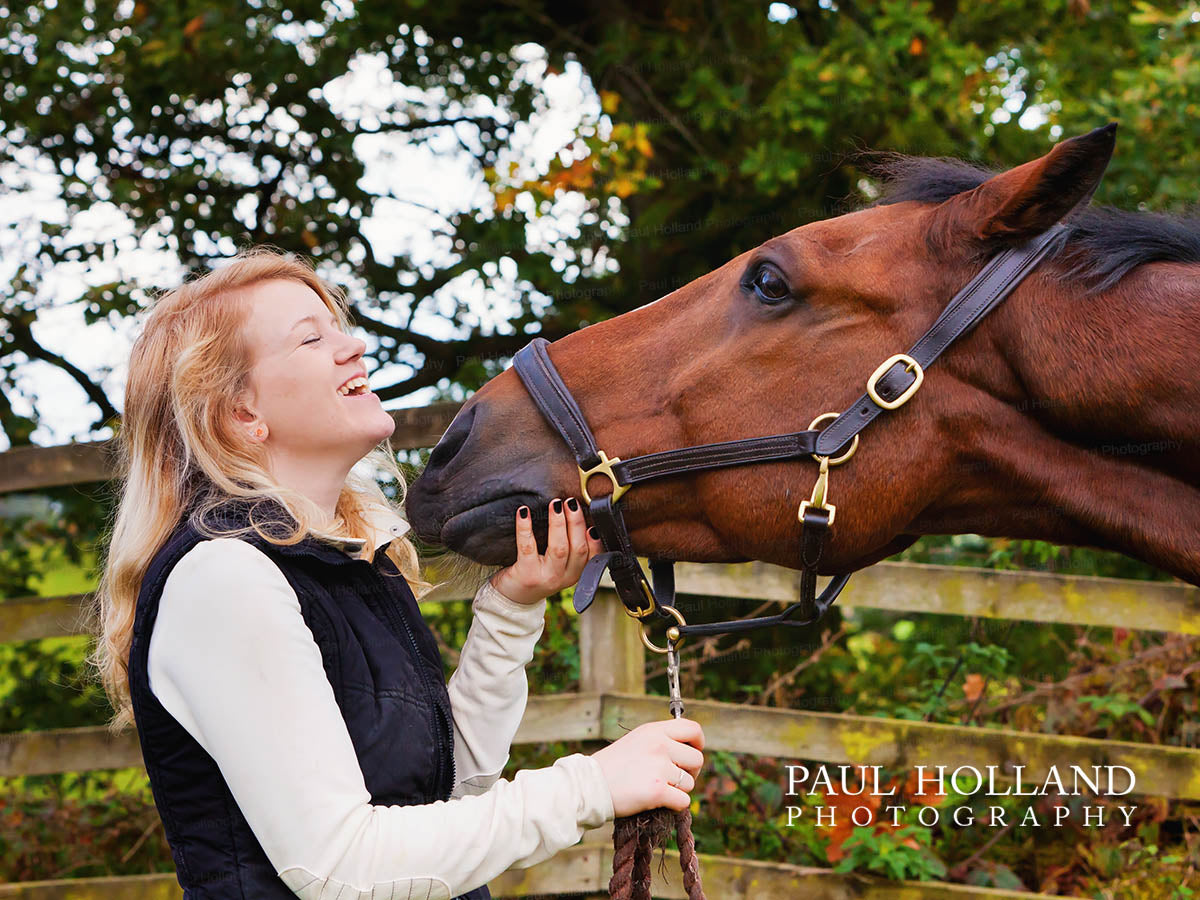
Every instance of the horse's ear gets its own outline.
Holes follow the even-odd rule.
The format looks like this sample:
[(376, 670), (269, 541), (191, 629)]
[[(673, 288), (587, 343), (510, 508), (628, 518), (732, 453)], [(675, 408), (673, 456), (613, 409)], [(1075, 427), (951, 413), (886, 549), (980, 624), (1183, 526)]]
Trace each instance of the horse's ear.
[(953, 206), (954, 218), (980, 241), (1024, 239), (1040, 233), (1057, 222), (1078, 204), (1085, 206), (1098, 186), (1114, 150), (1116, 122), (1058, 143), (1046, 155), (994, 176), (976, 188), (947, 200), (947, 206)]

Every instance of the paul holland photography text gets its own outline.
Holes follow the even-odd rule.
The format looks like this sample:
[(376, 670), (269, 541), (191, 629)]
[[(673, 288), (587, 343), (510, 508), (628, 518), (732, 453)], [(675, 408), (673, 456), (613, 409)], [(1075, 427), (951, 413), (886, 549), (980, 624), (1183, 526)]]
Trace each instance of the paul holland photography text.
[[(915, 796), (956, 794), (968, 798), (1001, 797), (1080, 796), (1086, 792), (1094, 797), (1119, 797), (1134, 792), (1137, 778), (1131, 769), (1118, 765), (1081, 767), (1073, 765), (1062, 771), (1055, 764), (1040, 781), (1027, 778), (1024, 765), (1011, 766), (1011, 773), (991, 764), (983, 770), (967, 765), (955, 767), (918, 765), (913, 769), (910, 784), (915, 782)], [(893, 782), (881, 782), (881, 766), (818, 766), (814, 771), (803, 765), (787, 765), (787, 797), (836, 795), (881, 798), (880, 802), (855, 806), (847, 814), (852, 825), (865, 826), (872, 824), (876, 816), (889, 817), (897, 828), (908, 805), (901, 803), (887, 804), (886, 798), (897, 797), (900, 788)], [(1107, 817), (1119, 812), (1128, 826), (1137, 805), (1084, 805), (1073, 808), (1061, 803), (1040, 815), (1031, 804), (1015, 823), (1019, 827), (1061, 827), (1075, 812), (1075, 822), (1086, 827), (1104, 827)], [(807, 813), (819, 827), (835, 827), (847, 815), (846, 806), (786, 806), (787, 826), (794, 826)], [(927, 828), (936, 825), (947, 814), (957, 826), (975, 825), (975, 806), (962, 804), (949, 811), (922, 804), (917, 820)], [(992, 804), (979, 824), (1004, 827), (1010, 824), (1011, 810)], [(1002, 789), (997, 780), (1008, 782)]]

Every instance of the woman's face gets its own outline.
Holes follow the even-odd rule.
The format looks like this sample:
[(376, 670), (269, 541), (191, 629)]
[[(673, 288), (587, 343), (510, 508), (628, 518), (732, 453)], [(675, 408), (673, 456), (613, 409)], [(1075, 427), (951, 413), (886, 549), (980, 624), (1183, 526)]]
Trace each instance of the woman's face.
[(394, 421), (365, 383), (364, 342), (340, 329), (333, 313), (309, 286), (292, 280), (271, 280), (255, 285), (244, 293), (249, 307), (244, 330), (251, 367), (248, 381), (249, 389), (237, 416), (251, 438), (263, 440), (274, 467), (311, 470), (315, 467), (349, 468), (394, 431)]

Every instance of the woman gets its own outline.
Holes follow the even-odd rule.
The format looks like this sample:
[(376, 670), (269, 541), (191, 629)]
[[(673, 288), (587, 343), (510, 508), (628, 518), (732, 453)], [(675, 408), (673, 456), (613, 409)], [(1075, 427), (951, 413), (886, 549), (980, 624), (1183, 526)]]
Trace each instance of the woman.
[(571, 754), (546, 767), (499, 779), (527, 700), (526, 665), (544, 625), (545, 597), (577, 581), (588, 558), (600, 550), (575, 499), (550, 503), (548, 552), (538, 555), (527, 506), (514, 514), (518, 559), (479, 587), (459, 666), (446, 685), (434, 636), (421, 618), (413, 588), (428, 592), (406, 524), (379, 487), (371, 468), (392, 474), (403, 497), (403, 482), (387, 443), (395, 424), (366, 383), (363, 342), (349, 334), (346, 303), (306, 263), (260, 248), (161, 297), (149, 316), (131, 354), (122, 427), (122, 492), (99, 594), (101, 630), (95, 658), (116, 711), (112, 728), (136, 722), (151, 787), (187, 898), (357, 897), (488, 898), (486, 882), (510, 867), (528, 867), (577, 842), (585, 829), (648, 807), (685, 808), (702, 760), (703, 732), (691, 719), (647, 723), (592, 755)]

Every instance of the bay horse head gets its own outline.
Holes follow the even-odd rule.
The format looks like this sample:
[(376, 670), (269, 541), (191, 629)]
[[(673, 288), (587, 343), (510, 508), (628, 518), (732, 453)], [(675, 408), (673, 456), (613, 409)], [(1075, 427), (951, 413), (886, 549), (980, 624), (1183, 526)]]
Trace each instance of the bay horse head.
[[(1200, 584), (1200, 456), (1194, 439), (1200, 407), (1200, 231), (1194, 222), (1086, 206), (1114, 152), (1115, 124), (1059, 143), (1043, 156), (1006, 171), (990, 172), (956, 160), (895, 157), (885, 165), (884, 197), (870, 207), (780, 234), (654, 302), (572, 333), (546, 348), (602, 449), (622, 459), (694, 445), (805, 430), (819, 415), (845, 411), (883, 360), (910, 347), (991, 257), (1046, 231), (1069, 214), (1065, 241), (974, 329), (949, 348), (902, 407), (880, 416), (863, 435), (853, 459), (829, 472), (829, 492), (839, 512), (821, 567), (825, 574), (850, 572), (897, 552), (925, 534), (970, 533), (1116, 549)], [(543, 548), (548, 501), (582, 494), (576, 461), (511, 367), (484, 385), (460, 410), (406, 496), (407, 513), (418, 537), (490, 566), (514, 562), (514, 510), (528, 504)], [(638, 555), (701, 562), (764, 561), (797, 568), (797, 506), (812, 494), (818, 467), (809, 459), (739, 464), (636, 484), (619, 503)], [(613, 488), (605, 477), (592, 477), (588, 491), (600, 496)]]

